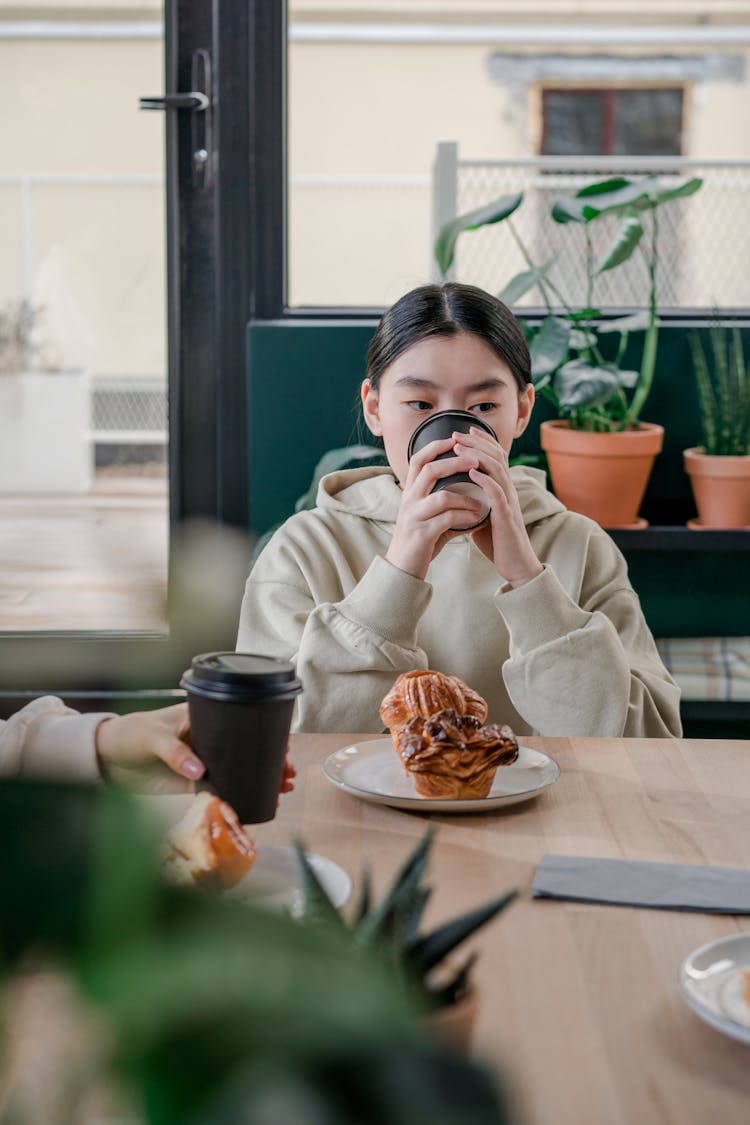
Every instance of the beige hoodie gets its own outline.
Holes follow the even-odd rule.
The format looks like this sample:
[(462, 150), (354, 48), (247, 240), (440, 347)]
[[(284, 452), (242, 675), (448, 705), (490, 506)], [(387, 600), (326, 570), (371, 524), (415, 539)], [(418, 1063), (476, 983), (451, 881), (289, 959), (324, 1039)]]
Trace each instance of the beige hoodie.
[(458, 675), (488, 700), (490, 721), (507, 722), (517, 733), (553, 736), (680, 736), (679, 690), (662, 663), (628, 578), (626, 563), (609, 535), (586, 517), (568, 511), (546, 490), (543, 472), (516, 467), (511, 470), (531, 543), (545, 571), (527, 584), (512, 589), (467, 535), (451, 540), (431, 563), (424, 582), (385, 561), (402, 495), (389, 468), (365, 468), (329, 474), (321, 482), (315, 509), (291, 516), (262, 552), (248, 579), (242, 605), (237, 649), (294, 660), (303, 686), (293, 727), (303, 731), (382, 732), (378, 704), (401, 672), (422, 667)]
[(0, 720), (0, 777), (24, 776), (76, 782), (93, 782), (101, 779), (95, 748), (96, 727), (105, 719), (113, 716), (109, 713), (80, 714), (67, 707), (58, 697), (46, 696), (34, 700), (15, 713), (6, 721)]

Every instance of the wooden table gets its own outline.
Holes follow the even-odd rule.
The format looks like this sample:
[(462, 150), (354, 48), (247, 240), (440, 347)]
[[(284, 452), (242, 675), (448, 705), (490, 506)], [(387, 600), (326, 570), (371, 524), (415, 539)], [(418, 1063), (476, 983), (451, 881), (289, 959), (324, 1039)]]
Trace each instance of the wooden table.
[(750, 918), (536, 900), (528, 895), (535, 867), (544, 853), (598, 856), (750, 867), (750, 741), (581, 739), (524, 739), (526, 744), (550, 754), (563, 770), (557, 783), (534, 800), (493, 813), (429, 817), (367, 803), (340, 791), (326, 780), (320, 766), (331, 751), (370, 735), (294, 735), (291, 755), (299, 774), (295, 792), (283, 798), (277, 820), (254, 831), (260, 841), (285, 843), (298, 832), (309, 849), (334, 859), (352, 875), (356, 888), (364, 862), (372, 866), (376, 890), (384, 887), (431, 818), (440, 824), (429, 869), (434, 891), (427, 922), (438, 922), (514, 886), (523, 896), (473, 940), (480, 952), (477, 979), (481, 989), (481, 1008), (475, 1040), (476, 1054), (503, 1074), (519, 1121), (530, 1125), (698, 1125), (750, 1123), (750, 1049), (705, 1026), (683, 1002), (676, 983), (680, 962), (692, 949), (706, 942), (750, 928)]

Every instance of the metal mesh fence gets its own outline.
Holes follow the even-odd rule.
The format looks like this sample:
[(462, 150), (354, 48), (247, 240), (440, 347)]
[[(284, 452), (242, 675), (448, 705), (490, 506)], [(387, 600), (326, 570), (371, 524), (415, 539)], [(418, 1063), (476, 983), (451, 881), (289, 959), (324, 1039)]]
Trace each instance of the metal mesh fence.
[(165, 384), (159, 380), (129, 379), (124, 378), (116, 380), (100, 380), (94, 385), (91, 398), (91, 428), (93, 440), (100, 442), (128, 440), (135, 442), (162, 442), (166, 440), (167, 426), (167, 400)]
[[(686, 161), (665, 161), (661, 166), (615, 161), (609, 167), (601, 161), (594, 167), (559, 167), (559, 161), (540, 159), (534, 161), (488, 162), (459, 160), (455, 168), (455, 213), (464, 214), (503, 195), (524, 192), (524, 201), (511, 220), (462, 235), (458, 241), (455, 277), (497, 293), (527, 263), (510, 227), (511, 223), (535, 263), (542, 263), (555, 253), (559, 255), (551, 275), (568, 304), (582, 307), (587, 301), (585, 268), (586, 238), (582, 223), (557, 224), (550, 216), (551, 203), (560, 195), (571, 195), (587, 184), (612, 175), (657, 175), (666, 183), (691, 175), (703, 178), (703, 186), (694, 196), (665, 203), (658, 210), (658, 247), (657, 298), (661, 309), (738, 309), (750, 307), (750, 275), (746, 267), (750, 250), (750, 223), (747, 216), (750, 197), (750, 162), (708, 163), (702, 165)], [(597, 278), (592, 298), (596, 307), (643, 308), (647, 300), (648, 281), (644, 256), (637, 251), (629, 261)], [(601, 260), (613, 238), (618, 220), (604, 215), (588, 226), (595, 261)], [(539, 306), (542, 302), (538, 291), (533, 291), (520, 300), (518, 305)]]

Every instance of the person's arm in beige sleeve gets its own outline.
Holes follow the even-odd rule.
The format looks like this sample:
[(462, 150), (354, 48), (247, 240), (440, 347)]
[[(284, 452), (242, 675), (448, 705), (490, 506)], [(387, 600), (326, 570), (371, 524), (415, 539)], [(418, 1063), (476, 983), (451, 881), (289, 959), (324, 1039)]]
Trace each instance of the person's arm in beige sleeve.
[(538, 734), (552, 736), (680, 737), (679, 690), (662, 663), (636, 595), (628, 581), (624, 560), (604, 532), (592, 539), (579, 604), (567, 592), (550, 566), (525, 585), (499, 590), (494, 601), (511, 634), (510, 657), (501, 671), (514, 705)]
[(32, 777), (85, 783), (98, 781), (103, 775), (136, 787), (189, 789), (192, 782), (203, 773), (203, 766), (191, 751), (186, 741), (189, 731), (187, 705), (183, 703), (155, 711), (136, 712), (121, 716), (108, 713), (80, 714), (67, 707), (57, 697), (45, 696), (31, 702), (0, 724), (0, 777)]
[(400, 672), (427, 666), (427, 656), (417, 643), (417, 626), (432, 596), (432, 587), (377, 556), (354, 589), (338, 601), (316, 604), (300, 573), (290, 573), (271, 543), (258, 560), (248, 580), (242, 605), (237, 649), (293, 660), (304, 687), (296, 708), (293, 729), (307, 731), (381, 731), (383, 726), (378, 709), (383, 696)]

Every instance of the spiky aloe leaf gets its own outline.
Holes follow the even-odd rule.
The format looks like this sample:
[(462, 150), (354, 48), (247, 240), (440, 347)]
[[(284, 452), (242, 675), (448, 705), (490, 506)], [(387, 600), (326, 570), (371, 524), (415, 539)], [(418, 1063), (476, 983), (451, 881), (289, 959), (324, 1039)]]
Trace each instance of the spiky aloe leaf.
[(412, 908), (419, 885), (426, 870), (429, 853), (436, 829), (431, 825), (425, 834), (399, 871), (388, 892), (377, 906), (359, 922), (354, 931), (354, 940), (362, 946), (381, 942), (396, 931), (403, 932), (402, 919), (412, 916)]
[(447, 273), (453, 263), (456, 242), (461, 233), (468, 230), (473, 230), (505, 220), (519, 207), (523, 199), (523, 192), (500, 197), (492, 202), (455, 218), (444, 224), (440, 230), (434, 249), (435, 258), (443, 276)]
[(310, 862), (303, 845), (299, 840), (295, 840), (294, 845), (300, 869), (302, 880), (302, 890), (304, 898), (304, 912), (307, 918), (318, 921), (340, 931), (347, 929), (345, 922), (333, 904)]
[(468, 994), (469, 980), (473, 967), (477, 960), (477, 955), (475, 951), (448, 977), (441, 981), (439, 985), (427, 989), (431, 1005), (436, 1009), (450, 1006), (460, 1001)]
[(363, 869), (362, 880), (357, 906), (354, 915), (354, 925), (356, 926), (370, 912), (372, 899), (371, 874), (369, 867)]
[(518, 892), (514, 889), (478, 908), (445, 924), (430, 934), (419, 938), (408, 946), (406, 953), (406, 961), (418, 975), (422, 976), (438, 964), (465, 940), (508, 906), (517, 896)]

